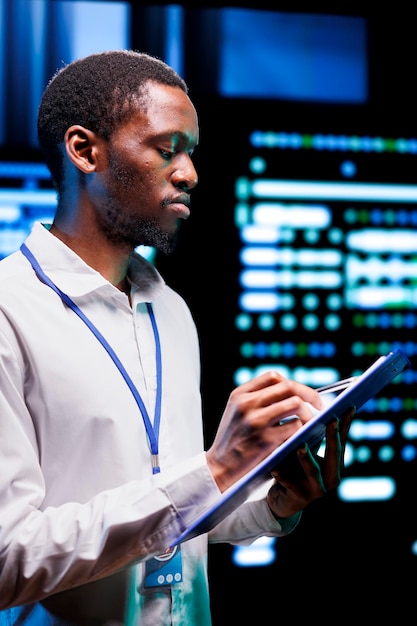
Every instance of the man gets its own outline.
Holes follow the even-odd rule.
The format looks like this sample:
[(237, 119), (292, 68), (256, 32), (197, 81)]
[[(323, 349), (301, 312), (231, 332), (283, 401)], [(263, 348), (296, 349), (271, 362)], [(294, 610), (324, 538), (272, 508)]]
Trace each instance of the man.
[[(134, 251), (142, 243), (168, 254), (173, 248), (179, 221), (189, 217), (190, 194), (198, 179), (191, 157), (199, 139), (198, 117), (182, 79), (162, 61), (134, 51), (110, 51), (75, 61), (58, 72), (47, 86), (40, 105), (38, 119), (39, 142), (58, 192), (58, 205), (52, 225), (36, 223), (21, 249), (0, 262), (0, 624), (73, 625), (210, 625), (207, 561), (207, 541), (246, 544), (261, 536), (279, 536), (292, 531), (303, 508), (338, 485), (351, 415), (327, 426), (326, 455), (321, 461), (308, 448), (298, 451), (301, 471), (289, 477), (275, 471), (271, 486), (241, 506), (212, 530), (168, 550), (188, 525), (226, 490), (312, 417), (310, 406), (320, 410), (321, 401), (317, 391), (270, 371), (232, 391), (212, 445), (204, 452), (201, 412), (199, 351), (196, 329), (186, 304), (163, 280), (155, 268)], [(281, 422), (293, 414), (297, 419)]]

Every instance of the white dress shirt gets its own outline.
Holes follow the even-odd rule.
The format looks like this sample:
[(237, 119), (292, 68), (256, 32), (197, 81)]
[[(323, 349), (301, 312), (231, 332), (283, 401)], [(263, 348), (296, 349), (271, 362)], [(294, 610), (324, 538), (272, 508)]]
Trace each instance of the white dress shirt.
[(146, 303), (152, 302), (162, 350), (162, 393), (159, 450), (160, 473), (152, 474), (152, 458), (141, 411), (115, 363), (88, 327), (34, 271), (28, 259), (18, 250), (0, 263), (0, 624), (49, 625), (209, 626), (210, 622), (207, 559), (208, 541), (247, 544), (262, 536), (277, 536), (292, 531), (298, 516), (282, 526), (272, 517), (264, 498), (247, 502), (209, 533), (182, 543), (182, 580), (167, 592), (141, 593), (146, 559), (163, 552), (197, 516), (220, 495), (206, 463), (201, 412), (199, 344), (195, 325), (183, 299), (166, 285), (154, 266), (135, 253), (129, 267), (132, 301), (89, 266), (38, 222), (25, 242), (48, 277), (69, 296), (101, 332), (129, 373), (153, 421), (157, 383), (154, 336)]

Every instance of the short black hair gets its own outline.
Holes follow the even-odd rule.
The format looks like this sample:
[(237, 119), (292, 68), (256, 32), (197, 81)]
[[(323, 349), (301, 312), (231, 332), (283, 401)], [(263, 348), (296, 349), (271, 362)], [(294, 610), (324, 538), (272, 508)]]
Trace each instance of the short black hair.
[(71, 125), (79, 124), (108, 140), (118, 125), (129, 118), (139, 105), (146, 107), (143, 86), (150, 81), (179, 88), (188, 94), (188, 88), (185, 82), (174, 69), (158, 58), (145, 53), (131, 50), (115, 50), (97, 53), (75, 60), (57, 71), (48, 84), (43, 94), (39, 108), (37, 125), (39, 144), (57, 189), (61, 189), (63, 176), (62, 147), (65, 133)]

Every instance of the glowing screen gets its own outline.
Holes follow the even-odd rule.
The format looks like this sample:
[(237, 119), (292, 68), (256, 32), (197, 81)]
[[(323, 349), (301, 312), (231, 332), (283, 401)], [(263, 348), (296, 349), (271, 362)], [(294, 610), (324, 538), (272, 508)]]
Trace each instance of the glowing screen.
[[(276, 368), (286, 376), (316, 387), (360, 373), (380, 355), (398, 347), (405, 351), (412, 362), (417, 352), (417, 184), (413, 183), (412, 165), (417, 151), (417, 140), (263, 131), (255, 130), (248, 135), (247, 152), (241, 162), (241, 172), (235, 178), (234, 224), (238, 232), (238, 289), (235, 320), (237, 344), (235, 383), (242, 383), (266, 369)], [(363, 407), (353, 422), (346, 454), (346, 470), (338, 492), (339, 499), (344, 503), (385, 502), (396, 499), (401, 468), (417, 459), (417, 429), (415, 388), (416, 372), (410, 369)], [(239, 565), (268, 564), (275, 557), (270, 541), (263, 540), (262, 547), (235, 548), (234, 561)]]

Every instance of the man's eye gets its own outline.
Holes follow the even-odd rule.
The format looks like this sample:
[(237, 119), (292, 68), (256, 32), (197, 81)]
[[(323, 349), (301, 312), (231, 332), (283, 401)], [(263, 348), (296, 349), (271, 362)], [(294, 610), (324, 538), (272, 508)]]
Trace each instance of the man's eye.
[(160, 150), (161, 155), (164, 159), (168, 160), (172, 158), (175, 154), (175, 152), (168, 150)]
[(191, 158), (193, 154), (194, 150), (194, 148), (186, 151), (183, 151), (179, 149), (175, 150), (165, 150), (161, 149), (160, 152), (161, 156), (166, 160), (170, 160), (174, 158), (175, 156), (184, 152)]

